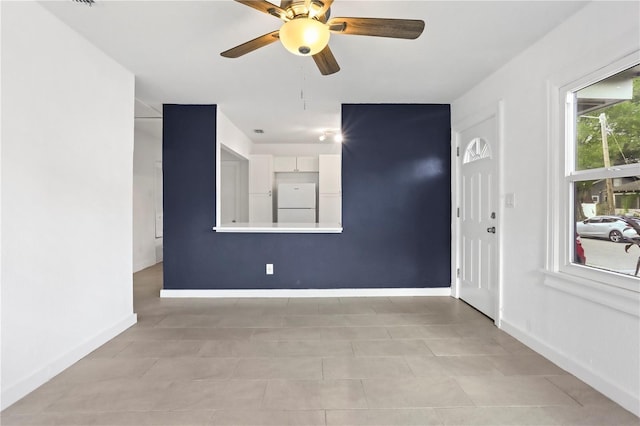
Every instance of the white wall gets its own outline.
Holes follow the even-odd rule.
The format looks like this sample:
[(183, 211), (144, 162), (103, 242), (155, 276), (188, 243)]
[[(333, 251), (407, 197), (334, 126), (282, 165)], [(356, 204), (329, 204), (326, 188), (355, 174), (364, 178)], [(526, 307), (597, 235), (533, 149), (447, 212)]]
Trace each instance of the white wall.
[(156, 181), (156, 163), (162, 160), (162, 119), (135, 119), (135, 136), (133, 160), (133, 271), (136, 272), (153, 265), (162, 260), (162, 238), (156, 238)]
[[(222, 144), (237, 154), (247, 159), (252, 152), (253, 144), (250, 139), (231, 122), (223, 112), (221, 107), (217, 106), (216, 135), (217, 145)], [(218, 147), (217, 152), (218, 157), (220, 152)]]
[(134, 123), (134, 76), (75, 33), (35, 2), (0, 2), (2, 10), (2, 91), (1, 262), (2, 304), (1, 319), (2, 335), (1, 406), (5, 408), (135, 322), (132, 300), (132, 170)]
[[(547, 210), (551, 205), (546, 183), (552, 172), (548, 165), (547, 148), (550, 133), (548, 113), (550, 109), (548, 84), (560, 87), (595, 71), (640, 48), (640, 2), (593, 2), (477, 86), (452, 103), (452, 126), (488, 107), (495, 107), (499, 100), (504, 100), (504, 133), (501, 164), (501, 203), (505, 193), (515, 193), (516, 208), (501, 208), (503, 299), (502, 327), (506, 330), (615, 400), (626, 408), (640, 416), (640, 353), (640, 320), (637, 316), (546, 286), (544, 272), (547, 242)], [(631, 306), (640, 306), (632, 297)], [(550, 150), (558, 150), (552, 144)]]
[(324, 142), (318, 142), (318, 144), (288, 144), (284, 143), (280, 144), (254, 144), (252, 154), (271, 154), (275, 156), (314, 156), (328, 154), (341, 154), (342, 145), (340, 143)]

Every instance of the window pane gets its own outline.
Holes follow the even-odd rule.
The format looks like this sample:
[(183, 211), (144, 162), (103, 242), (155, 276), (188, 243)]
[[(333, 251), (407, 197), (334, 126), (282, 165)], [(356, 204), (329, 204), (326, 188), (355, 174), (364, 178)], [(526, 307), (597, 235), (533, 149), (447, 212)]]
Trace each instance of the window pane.
[[(637, 269), (640, 256), (640, 194), (640, 176), (628, 176), (620, 178), (580, 181), (574, 182), (574, 196), (575, 204), (574, 213), (575, 233), (577, 238), (573, 253), (573, 262), (601, 269), (637, 276)], [(607, 193), (613, 194), (612, 199)]]
[(576, 170), (594, 169), (627, 164), (640, 163), (640, 64), (576, 92), (577, 115), (576, 122)]

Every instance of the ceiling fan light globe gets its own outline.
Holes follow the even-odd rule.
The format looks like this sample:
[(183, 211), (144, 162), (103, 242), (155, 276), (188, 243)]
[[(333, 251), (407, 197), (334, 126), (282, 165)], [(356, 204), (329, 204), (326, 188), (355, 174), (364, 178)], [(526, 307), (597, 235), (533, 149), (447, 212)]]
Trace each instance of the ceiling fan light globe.
[(316, 54), (323, 50), (328, 43), (330, 35), (329, 28), (324, 24), (314, 19), (304, 17), (289, 21), (283, 24), (279, 31), (279, 38), (285, 48), (292, 53), (301, 56), (311, 56)]

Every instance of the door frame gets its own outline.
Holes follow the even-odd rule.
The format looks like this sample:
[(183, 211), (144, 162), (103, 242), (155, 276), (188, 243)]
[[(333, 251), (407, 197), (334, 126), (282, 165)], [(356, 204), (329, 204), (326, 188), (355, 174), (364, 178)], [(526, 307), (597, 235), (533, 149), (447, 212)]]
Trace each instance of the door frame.
[(504, 208), (503, 167), (504, 123), (504, 100), (499, 100), (492, 106), (481, 109), (470, 115), (452, 124), (452, 175), (451, 179), (452, 203), (452, 222), (451, 226), (452, 236), (451, 258), (452, 296), (459, 299), (461, 282), (459, 271), (461, 264), (461, 228), (458, 214), (461, 203), (460, 175), (462, 170), (462, 160), (466, 146), (462, 146), (461, 133), (478, 124), (495, 116), (497, 127), (497, 140), (493, 142), (492, 150), (496, 155), (497, 198), (496, 245), (496, 261), (497, 295), (494, 323), (500, 328), (503, 314), (503, 259), (502, 254), (503, 236), (502, 236)]

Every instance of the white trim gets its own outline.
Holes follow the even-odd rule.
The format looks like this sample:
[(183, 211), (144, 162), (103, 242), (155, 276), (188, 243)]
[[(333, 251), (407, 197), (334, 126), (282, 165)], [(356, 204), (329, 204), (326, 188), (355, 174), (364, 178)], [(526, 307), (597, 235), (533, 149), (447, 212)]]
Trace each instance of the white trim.
[(232, 225), (217, 226), (212, 228), (215, 232), (230, 233), (321, 233), (325, 234), (330, 233), (342, 233), (343, 229), (340, 225), (318, 223), (312, 224), (302, 224), (278, 223), (264, 224), (236, 223)]
[(162, 289), (160, 293), (160, 298), (313, 298), (336, 297), (386, 297), (409, 296), (451, 296), (451, 287), (439, 287), (437, 288), (355, 288), (333, 289), (211, 289), (197, 290), (186, 289), (182, 290), (172, 289)]
[(621, 288), (611, 285), (602, 285), (602, 282), (579, 277), (567, 273), (543, 271), (545, 274), (544, 285), (563, 292), (615, 310), (635, 317), (640, 319), (640, 295), (637, 291)]
[(37, 388), (99, 347), (115, 337), (133, 325), (137, 322), (137, 314), (131, 314), (94, 336), (86, 340), (53, 361), (45, 365), (27, 377), (12, 385), (2, 390), (1, 401), (1, 410), (3, 410), (16, 402)]
[(501, 329), (551, 361), (563, 369), (574, 375), (637, 416), (640, 416), (640, 405), (638, 402), (638, 398), (605, 377), (594, 371), (592, 367), (576, 361), (572, 356), (540, 340), (533, 335), (502, 318)]

